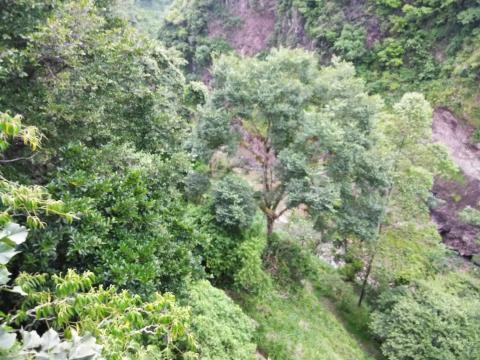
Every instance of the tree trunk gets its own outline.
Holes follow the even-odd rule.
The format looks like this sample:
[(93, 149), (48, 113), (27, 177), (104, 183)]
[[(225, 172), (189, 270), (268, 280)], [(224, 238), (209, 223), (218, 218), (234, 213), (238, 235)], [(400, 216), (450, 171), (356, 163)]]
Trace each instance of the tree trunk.
[(273, 233), (274, 219), (271, 217), (267, 215), (267, 238), (271, 238), (271, 237)]
[(364, 278), (362, 285), (361, 291), (358, 303), (359, 308), (361, 306), (366, 293), (366, 285), (367, 287), (369, 277), (371, 272), (373, 260), (374, 260), (374, 254), (372, 254), (367, 266), (366, 272)]

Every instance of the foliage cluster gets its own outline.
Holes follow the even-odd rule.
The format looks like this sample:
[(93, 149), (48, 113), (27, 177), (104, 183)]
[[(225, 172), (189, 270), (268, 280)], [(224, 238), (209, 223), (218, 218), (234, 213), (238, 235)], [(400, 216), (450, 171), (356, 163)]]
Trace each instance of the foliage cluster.
[(31, 327), (41, 328), (42, 322), (46, 322), (56, 330), (68, 334), (73, 330), (91, 334), (101, 341), (103, 348), (102, 354), (109, 359), (143, 358), (168, 359), (193, 356), (189, 351), (194, 348), (194, 340), (188, 330), (190, 316), (188, 308), (178, 306), (172, 294), (155, 294), (150, 301), (145, 301), (138, 295), (133, 295), (125, 290), (119, 293), (114, 286), (93, 288), (92, 285), (95, 280), (94, 274), (89, 272), (79, 274), (70, 269), (64, 276), (55, 276), (21, 274), (15, 282), (27, 293), (21, 308), (12, 316), (7, 316), (7, 322), (14, 324), (21, 324), (25, 322)]
[[(456, 173), (443, 148), (430, 143), (432, 109), (421, 93), (407, 93), (387, 108), (379, 96), (371, 96), (352, 65), (332, 56), (336, 53), (358, 65), (361, 74), (373, 74), (380, 90), (388, 79), (435, 81), (451, 76), (465, 84), (478, 78), (476, 44), (479, 6), (470, 1), (460, 3), (378, 1), (368, 9), (333, 1), (280, 1), (278, 12), (288, 17), (299, 11), (321, 57), (299, 49), (278, 49), (254, 58), (213, 54), (230, 50), (222, 39), (207, 39), (211, 14), (234, 27), (239, 22), (225, 11), (224, 3), (207, 0), (176, 1), (164, 21), (160, 39), (175, 50), (138, 31), (116, 13), (110, 1), (0, 1), (5, 11), (0, 29), (0, 107), (10, 112), (0, 113), (0, 291), (0, 345), (11, 354), (51, 358), (170, 359), (253, 359), (256, 346), (276, 358), (367, 358), (356, 341), (368, 338), (368, 322), (387, 359), (416, 358), (478, 358), (478, 281), (469, 275), (439, 272), (446, 255), (428, 215), (433, 178)], [(343, 248), (344, 267), (338, 272), (320, 261), (315, 253), (320, 242), (329, 242)], [(290, 221), (293, 208), (310, 224), (307, 235), (276, 234), (282, 222)], [(196, 73), (212, 62), (210, 89), (187, 78), (181, 69)], [(433, 56), (437, 45), (458, 31), (444, 62)], [(462, 213), (464, 220), (476, 225), (478, 214), (473, 208)], [(381, 27), (375, 44), (364, 45), (372, 40), (372, 20)], [(255, 323), (226, 294), (238, 299)], [(17, 112), (23, 114), (33, 126), (24, 126)], [(444, 17), (445, 12), (455, 13), (454, 19)], [(446, 20), (441, 27), (434, 19)]]
[(206, 66), (211, 64), (212, 59), (215, 54), (227, 52), (231, 50), (231, 48), (226, 41), (221, 38), (208, 38), (209, 23), (214, 16), (220, 17), (227, 24), (232, 17), (226, 11), (224, 5), (224, 1), (204, 0), (182, 0), (173, 2), (166, 15), (159, 34), (159, 39), (182, 53), (183, 58), (187, 60), (189, 65), (189, 72), (194, 73), (198, 72)]
[(253, 340), (255, 327), (253, 320), (243, 313), (242, 309), (229, 298), (222, 290), (215, 288), (207, 281), (203, 281), (196, 284), (190, 289), (187, 302), (191, 308), (192, 314), (192, 322), (191, 326), (201, 355), (201, 359), (210, 360), (249, 360), (253, 359), (255, 355), (256, 345)]
[(372, 331), (383, 340), (382, 351), (388, 359), (418, 358), (427, 359), (477, 359), (480, 355), (479, 339), (480, 335), (480, 325), (477, 310), (479, 305), (478, 300), (479, 282), (468, 275), (455, 273), (437, 277), (434, 281), (424, 282), (418, 282), (407, 287), (401, 287), (383, 294), (380, 298), (378, 308), (372, 316)]
[[(332, 54), (340, 55), (360, 65), (362, 75), (371, 81), (370, 86), (380, 93), (387, 93), (393, 90), (395, 94), (418, 88), (419, 83), (434, 101), (454, 106), (457, 99), (454, 94), (444, 94), (442, 90), (437, 88), (437, 82), (448, 81), (449, 85), (459, 91), (472, 88), (475, 84), (473, 79), (478, 79), (478, 51), (471, 46), (478, 38), (479, 6), (477, 1), (454, 2), (448, 1), (396, 1), (377, 0), (366, 5), (345, 3), (337, 0), (321, 1), (291, 0), (281, 0), (279, 9), (282, 21), (297, 12), (301, 14), (305, 21), (305, 30), (313, 41), (320, 54), (327, 60)], [(472, 109), (467, 112), (473, 122), (476, 116), (474, 103)], [(462, 103), (469, 108), (471, 101), (468, 96), (463, 96)]]

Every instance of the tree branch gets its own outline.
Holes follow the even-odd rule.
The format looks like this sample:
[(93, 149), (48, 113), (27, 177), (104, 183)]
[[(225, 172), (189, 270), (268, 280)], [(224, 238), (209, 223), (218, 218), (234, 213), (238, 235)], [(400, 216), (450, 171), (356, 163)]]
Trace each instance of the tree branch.
[(9, 163), (24, 160), (30, 160), (34, 158), (34, 157), (38, 155), (38, 153), (34, 153), (34, 154), (28, 157), (22, 157), (11, 159), (2, 159), (1, 158), (0, 163)]

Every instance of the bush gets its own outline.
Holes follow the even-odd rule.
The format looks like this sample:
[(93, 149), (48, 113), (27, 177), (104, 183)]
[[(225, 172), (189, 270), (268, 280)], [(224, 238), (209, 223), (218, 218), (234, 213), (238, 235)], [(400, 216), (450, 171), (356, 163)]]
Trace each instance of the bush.
[(383, 42), (376, 47), (377, 49), (376, 54), (378, 62), (382, 64), (386, 67), (395, 68), (403, 65), (403, 57), (405, 51), (402, 44), (399, 40), (392, 38), (386, 38)]
[(254, 225), (250, 231), (246, 234), (245, 239), (238, 247), (236, 251), (238, 262), (238, 269), (234, 276), (234, 283), (237, 289), (253, 294), (260, 295), (264, 295), (271, 290), (271, 277), (264, 271), (262, 257), (267, 241), (264, 231), (264, 222), (259, 220)]
[(134, 291), (141, 294), (147, 294), (158, 290), (167, 291), (177, 291), (184, 287), (186, 280), (203, 273), (194, 250), (197, 246), (197, 240), (181, 220), (185, 206), (178, 188), (188, 168), (188, 164), (181, 154), (164, 161), (157, 156), (133, 150), (131, 146), (106, 146), (100, 151), (77, 144), (68, 147), (62, 153), (64, 161), (57, 175), (57, 180), (51, 182), (49, 188), (57, 198), (62, 199), (69, 208), (75, 210), (79, 219), (72, 224), (57, 221), (44, 230), (32, 232), (23, 255), (22, 271), (65, 271), (69, 268), (95, 271), (101, 281)]
[(346, 60), (353, 61), (357, 60), (363, 57), (366, 53), (366, 31), (363, 27), (358, 27), (348, 24), (343, 27), (340, 37), (336, 41), (333, 48), (341, 54)]
[(460, 219), (464, 222), (468, 224), (470, 224), (477, 227), (480, 227), (480, 210), (478, 210), (469, 206), (468, 206), (462, 210), (459, 215)]
[[(195, 355), (194, 342), (190, 328), (190, 312), (188, 308), (179, 305), (172, 294), (155, 294), (147, 301), (127, 291), (118, 292), (115, 286), (92, 288), (95, 277), (91, 272), (80, 274), (70, 269), (65, 276), (35, 275), (21, 274), (15, 282), (27, 293), (23, 304), (15, 314), (10, 314), (7, 320), (10, 324), (22, 325), (41, 331), (50, 327), (69, 337), (76, 331), (82, 334), (92, 334), (102, 346), (105, 358), (113, 360), (132, 359), (150, 359), (154, 360), (193, 359)], [(72, 359), (86, 359), (92, 357), (72, 357)], [(58, 358), (52, 356), (47, 359)]]
[(234, 287), (258, 294), (263, 293), (269, 289), (269, 278), (264, 272), (262, 260), (262, 255), (266, 244), (263, 217), (257, 216), (251, 228), (246, 231), (238, 232), (231, 232), (216, 224), (209, 203), (201, 205), (188, 204), (185, 214), (186, 221), (192, 230), (192, 236), (196, 237), (202, 246), (201, 251), (206, 272), (214, 277), (215, 284), (220, 284), (225, 287)]
[(476, 129), (473, 135), (473, 141), (477, 143), (480, 143), (480, 129)]
[(233, 360), (254, 359), (256, 346), (253, 340), (255, 327), (253, 320), (243, 313), (240, 307), (233, 302), (223, 291), (215, 288), (207, 281), (202, 281), (192, 286), (189, 292), (188, 303), (191, 307), (192, 311), (192, 330), (196, 339), (201, 358), (205, 360)]
[(256, 206), (253, 195), (253, 191), (249, 185), (243, 180), (237, 176), (229, 175), (216, 184), (213, 194), (213, 204), (216, 221), (222, 226), (228, 229), (245, 230), (251, 226), (256, 210)]
[(380, 298), (379, 308), (372, 316), (371, 329), (383, 342), (381, 349), (387, 359), (407, 359), (440, 360), (454, 359), (471, 360), (480, 359), (480, 320), (477, 315), (480, 304), (475, 297), (463, 296), (446, 289), (444, 285), (440, 286), (420, 282), (408, 288), (402, 287), (383, 294)]
[(269, 240), (268, 248), (265, 255), (266, 265), (277, 281), (283, 285), (296, 286), (300, 285), (303, 279), (316, 279), (318, 272), (317, 264), (313, 254), (308, 250), (304, 248), (295, 240), (283, 239), (275, 233)]
[(202, 172), (192, 171), (187, 176), (184, 181), (185, 190), (185, 194), (187, 199), (194, 202), (199, 201), (202, 196), (207, 192), (210, 186), (210, 181), (208, 175)]

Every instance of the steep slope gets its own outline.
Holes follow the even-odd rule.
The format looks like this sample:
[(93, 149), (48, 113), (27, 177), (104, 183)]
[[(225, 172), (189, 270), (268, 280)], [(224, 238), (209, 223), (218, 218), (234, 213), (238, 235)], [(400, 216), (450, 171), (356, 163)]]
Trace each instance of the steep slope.
[(460, 255), (469, 257), (476, 253), (480, 252), (480, 246), (476, 241), (479, 234), (479, 229), (464, 223), (459, 219), (459, 212), (468, 206), (473, 207), (478, 207), (480, 203), (480, 149), (470, 143), (474, 128), (461, 122), (447, 108), (437, 108), (434, 114), (433, 131), (434, 140), (447, 146), (451, 157), (461, 170), (464, 177), (464, 182), (447, 181), (440, 179), (436, 180), (433, 190), (436, 197), (443, 200), (443, 204), (432, 210), (432, 217), (438, 225), (446, 245), (458, 251)]
[(254, 55), (268, 48), (271, 37), (273, 33), (276, 20), (276, 0), (265, 0), (262, 4), (255, 7), (250, 4), (248, 0), (242, 0), (238, 1), (227, 1), (225, 7), (226, 12), (232, 17), (239, 20), (239, 25), (228, 28), (223, 19), (217, 17), (211, 20), (208, 25), (208, 36), (212, 38), (224, 38), (230, 45), (234, 49), (240, 54), (250, 56)]
[[(437, 179), (433, 191), (436, 196), (443, 201), (442, 205), (432, 211), (432, 218), (438, 224), (440, 232), (447, 246), (457, 251), (460, 255), (469, 257), (474, 254), (480, 252), (480, 245), (476, 243), (479, 233), (478, 228), (464, 223), (459, 218), (459, 212), (468, 206), (473, 207), (479, 206), (480, 196), (480, 149), (470, 144), (474, 128), (457, 119), (453, 113), (446, 108), (440, 107), (435, 110), (433, 128), (435, 141), (446, 145), (452, 158), (462, 171), (465, 178), (464, 183)], [(240, 20), (241, 25), (229, 30), (223, 24), (223, 20), (218, 18), (209, 23), (208, 36), (215, 38), (223, 38), (241, 55), (254, 55), (277, 43), (289, 44), (311, 48), (322, 46), (316, 41), (309, 40), (305, 42), (308, 37), (305, 33), (305, 20), (295, 8), (286, 11), (280, 7), (282, 1), (268, 0), (264, 2), (263, 7), (255, 8), (246, 0), (226, 2), (227, 11)], [(342, 10), (344, 18), (350, 22), (362, 24), (366, 29), (366, 45), (370, 50), (381, 39), (382, 35), (378, 18), (368, 11), (365, 1), (350, 1)], [(292, 30), (294, 35), (292, 40)]]
[(270, 294), (267, 301), (263, 300), (259, 302), (254, 297), (247, 299), (245, 309), (248, 314), (259, 323), (257, 339), (260, 352), (272, 359), (279, 360), (287, 359), (310, 360), (370, 360), (374, 359), (363, 348), (359, 341), (352, 336), (324, 303), (314, 294), (312, 289), (306, 288), (296, 293), (284, 291), (275, 291)]

